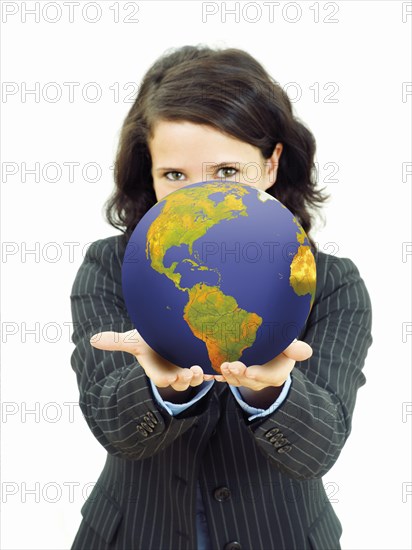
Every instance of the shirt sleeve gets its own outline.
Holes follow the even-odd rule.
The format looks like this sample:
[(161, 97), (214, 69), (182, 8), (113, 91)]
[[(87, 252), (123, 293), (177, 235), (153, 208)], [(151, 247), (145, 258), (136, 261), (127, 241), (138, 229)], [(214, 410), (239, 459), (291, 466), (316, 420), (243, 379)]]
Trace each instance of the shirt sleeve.
[[(253, 407), (248, 404), (243, 400), (237, 387), (229, 385), (229, 387), (240, 406), (249, 414), (248, 420), (252, 420), (259, 417), (263, 417), (268, 415), (275, 411), (284, 401), (286, 399), (291, 383), (291, 377), (289, 375), (280, 394), (273, 404), (267, 410)], [(191, 406), (199, 400), (210, 390), (214, 383), (214, 381), (205, 381), (198, 387), (200, 390), (192, 400), (186, 403), (176, 404), (169, 401), (164, 401), (160, 395), (157, 388), (150, 378), (150, 382), (154, 396), (158, 404), (165, 408), (169, 414), (173, 416), (182, 412)]]
[(173, 416), (182, 412), (194, 404), (202, 398), (212, 387), (215, 382), (214, 380), (209, 381), (205, 381), (197, 387), (199, 391), (194, 398), (190, 401), (186, 403), (176, 404), (169, 401), (164, 401), (160, 395), (157, 388), (151, 379), (149, 379), (155, 399), (159, 405), (163, 407), (171, 416)]
[(256, 418), (261, 417), (267, 416), (276, 410), (283, 402), (286, 398), (290, 388), (291, 384), (291, 377), (290, 374), (284, 384), (282, 391), (272, 405), (266, 410), (258, 408), (253, 407), (248, 404), (243, 400), (239, 391), (236, 386), (229, 385), (230, 388), (234, 396), (239, 404), (245, 411), (251, 415), (247, 418), (250, 421)]

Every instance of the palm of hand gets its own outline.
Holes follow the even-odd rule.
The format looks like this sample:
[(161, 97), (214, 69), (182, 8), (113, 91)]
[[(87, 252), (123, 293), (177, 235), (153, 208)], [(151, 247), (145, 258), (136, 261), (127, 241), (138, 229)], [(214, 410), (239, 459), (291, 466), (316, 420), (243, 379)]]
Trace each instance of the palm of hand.
[(231, 385), (244, 387), (256, 391), (263, 389), (270, 386), (277, 387), (281, 386), (285, 381), (294, 367), (296, 362), (306, 359), (312, 355), (312, 348), (303, 341), (295, 341), (279, 355), (263, 365), (253, 365), (247, 368), (245, 364), (239, 361), (223, 363), (221, 367), (222, 375), (210, 375), (204, 374), (202, 368), (197, 364), (188, 369), (182, 368), (168, 361), (161, 356), (146, 343), (136, 329), (122, 333), (108, 331), (95, 334), (90, 340), (91, 345), (99, 349), (111, 351), (123, 351), (133, 354), (138, 360), (147, 375), (157, 387), (171, 387), (179, 392), (185, 390), (190, 386), (198, 386), (205, 380), (210, 380), (214, 379), (219, 382), (226, 382)]

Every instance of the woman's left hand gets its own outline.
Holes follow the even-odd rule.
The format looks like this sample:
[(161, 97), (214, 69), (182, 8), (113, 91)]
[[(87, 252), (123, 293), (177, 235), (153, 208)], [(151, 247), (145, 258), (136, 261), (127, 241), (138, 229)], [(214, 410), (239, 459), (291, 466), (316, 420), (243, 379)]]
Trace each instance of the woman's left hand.
[(222, 375), (204, 375), (204, 380), (210, 380), (214, 379), (220, 382), (226, 382), (231, 385), (244, 387), (256, 391), (262, 390), (267, 387), (278, 387), (284, 384), (295, 365), (296, 361), (302, 361), (308, 358), (312, 355), (313, 351), (310, 345), (302, 341), (295, 340), (281, 353), (273, 359), (262, 365), (254, 365), (246, 367), (244, 363), (238, 361), (222, 363), (221, 368)]

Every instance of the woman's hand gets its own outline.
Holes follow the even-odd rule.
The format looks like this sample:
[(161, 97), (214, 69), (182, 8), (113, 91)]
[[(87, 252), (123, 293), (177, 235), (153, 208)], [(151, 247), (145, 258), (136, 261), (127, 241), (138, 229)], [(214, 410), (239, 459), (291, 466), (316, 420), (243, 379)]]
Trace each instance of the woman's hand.
[(222, 375), (214, 375), (215, 380), (227, 383), (234, 386), (239, 386), (253, 390), (258, 391), (268, 387), (278, 387), (284, 384), (295, 365), (296, 361), (301, 361), (307, 359), (312, 355), (313, 351), (310, 345), (302, 341), (295, 340), (284, 351), (273, 359), (263, 365), (253, 365), (247, 368), (244, 363), (238, 361), (222, 363), (221, 368)]
[(109, 331), (97, 333), (91, 337), (90, 344), (94, 347), (102, 350), (115, 351), (122, 351), (130, 353), (134, 355), (144, 370), (146, 374), (158, 388), (165, 388), (170, 386), (177, 391), (184, 391), (190, 386), (194, 387), (203, 383), (203, 371), (201, 367), (196, 364), (189, 369), (180, 367), (166, 360), (158, 354), (146, 343), (136, 329), (121, 333)]

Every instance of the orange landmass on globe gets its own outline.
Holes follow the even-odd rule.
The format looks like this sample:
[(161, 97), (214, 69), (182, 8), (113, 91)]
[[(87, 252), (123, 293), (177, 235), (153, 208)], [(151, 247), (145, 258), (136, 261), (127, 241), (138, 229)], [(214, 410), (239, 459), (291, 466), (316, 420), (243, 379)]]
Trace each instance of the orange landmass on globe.
[(290, 267), (290, 276), (289, 280), (290, 284), (297, 295), (302, 296), (307, 294), (311, 295), (310, 307), (311, 309), (315, 298), (316, 284), (316, 263), (310, 247), (309, 245), (303, 245), (306, 235), (302, 227), (294, 216), (293, 221), (297, 226), (298, 228), (296, 235), (297, 240), (300, 244), (299, 248), (292, 261)]
[(239, 307), (237, 301), (231, 296), (226, 295), (217, 287), (202, 283), (198, 283), (188, 290), (189, 300), (184, 309), (184, 318), (195, 336), (205, 343), (212, 367), (216, 372), (221, 373), (220, 367), (223, 362), (237, 361), (245, 349), (253, 345), (255, 341), (257, 331), (263, 320), (259, 315), (247, 311)]

